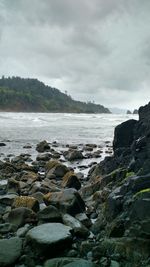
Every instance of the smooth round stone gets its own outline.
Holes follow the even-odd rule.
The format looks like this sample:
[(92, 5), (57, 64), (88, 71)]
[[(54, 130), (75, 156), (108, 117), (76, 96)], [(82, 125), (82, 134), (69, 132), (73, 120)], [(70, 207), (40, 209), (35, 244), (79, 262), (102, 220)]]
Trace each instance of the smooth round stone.
[[(71, 228), (60, 223), (47, 223), (35, 227), (30, 230), (27, 234), (27, 241), (31, 243), (34, 248), (39, 252), (41, 252), (45, 254), (49, 253), (50, 251), (59, 254), (59, 247), (61, 250), (64, 249), (71, 244), (72, 237), (71, 232), (69, 231), (73, 230)], [(57, 252), (56, 250), (57, 248)]]
[(6, 239), (1, 239), (0, 242), (0, 265), (1, 267), (5, 266), (9, 266), (15, 263), (16, 260), (20, 257), (22, 249), (22, 241), (21, 239), (17, 237), (12, 237), (14, 238)]

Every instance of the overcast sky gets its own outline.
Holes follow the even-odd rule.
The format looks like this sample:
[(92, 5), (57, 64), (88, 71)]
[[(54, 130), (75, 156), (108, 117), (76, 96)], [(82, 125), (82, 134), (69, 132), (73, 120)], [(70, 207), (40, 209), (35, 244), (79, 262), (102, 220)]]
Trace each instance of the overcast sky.
[(37, 78), (47, 84), (57, 88), (64, 92), (67, 91), (73, 98), (85, 101), (91, 100), (109, 107), (116, 107), (133, 109), (150, 101), (150, 0), (0, 0), (0, 75), (11, 76), (32, 77)]

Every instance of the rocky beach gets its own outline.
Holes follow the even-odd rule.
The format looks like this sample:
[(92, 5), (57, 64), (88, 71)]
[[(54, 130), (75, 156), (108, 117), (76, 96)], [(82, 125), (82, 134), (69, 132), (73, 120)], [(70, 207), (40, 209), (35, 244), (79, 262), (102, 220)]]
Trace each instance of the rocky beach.
[[(83, 267), (150, 267), (150, 158), (150, 103), (139, 109), (139, 120), (131, 119), (120, 124), (115, 128), (113, 144), (107, 139), (104, 146), (92, 143), (65, 144), (55, 141), (49, 142), (44, 140), (36, 144), (34, 156), (26, 151), (31, 151), (32, 144), (26, 144), (23, 148), (25, 152), (18, 155), (13, 155), (13, 150), (9, 155), (2, 152), (0, 163), (0, 266), (31, 267), (72, 267), (76, 266)], [(1, 151), (7, 146), (7, 142), (0, 142)]]

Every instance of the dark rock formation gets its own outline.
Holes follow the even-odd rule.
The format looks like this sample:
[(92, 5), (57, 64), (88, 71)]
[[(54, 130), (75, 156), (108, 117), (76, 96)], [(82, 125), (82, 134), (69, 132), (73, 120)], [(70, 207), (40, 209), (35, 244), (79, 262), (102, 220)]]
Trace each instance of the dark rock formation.
[[(149, 214), (150, 206), (150, 102), (149, 104), (139, 109), (139, 120), (130, 120), (119, 125), (115, 130), (113, 146), (114, 154), (112, 157), (106, 157), (103, 162), (95, 166), (90, 170), (89, 175), (90, 180), (93, 184), (91, 185), (92, 189), (95, 189), (95, 193), (91, 190), (96, 207), (99, 211), (98, 219), (92, 227), (93, 233), (99, 233), (100, 238), (104, 238), (99, 248), (97, 246), (97, 251), (99, 250), (103, 256), (107, 253), (112, 257), (110, 250), (114, 253), (119, 253), (120, 259), (125, 256), (125, 260), (121, 266), (128, 266), (127, 262), (130, 262), (129, 266), (149, 266), (149, 255), (148, 248), (150, 244), (149, 240), (150, 236), (150, 212)], [(105, 198), (102, 197), (102, 192), (108, 192)], [(99, 198), (96, 198), (96, 193), (98, 194)], [(97, 177), (97, 181), (95, 183), (95, 177)], [(104, 253), (104, 246), (106, 250)], [(141, 241), (142, 243), (142, 250), (141, 247)], [(96, 249), (94, 251), (95, 254)]]
[(138, 109), (134, 109), (133, 114), (138, 114)]
[(43, 140), (45, 141), (42, 141), (38, 144), (37, 145), (36, 150), (41, 153), (47, 151), (51, 150), (50, 149), (50, 147), (48, 143), (46, 142), (48, 141)]
[(130, 147), (133, 142), (134, 138), (134, 133), (137, 122), (137, 121), (132, 119), (125, 122), (124, 122), (116, 127), (115, 130), (114, 136), (113, 147), (114, 151), (119, 148), (125, 148)]

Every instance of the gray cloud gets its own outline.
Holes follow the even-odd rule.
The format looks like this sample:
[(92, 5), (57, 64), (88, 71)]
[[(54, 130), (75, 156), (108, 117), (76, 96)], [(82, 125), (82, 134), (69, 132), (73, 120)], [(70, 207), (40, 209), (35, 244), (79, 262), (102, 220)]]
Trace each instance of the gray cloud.
[(106, 0), (75, 0), (31, 0), (0, 0), (0, 75), (17, 75), (25, 77), (36, 77), (42, 80), (48, 84), (67, 91), (76, 99), (87, 100), (94, 100), (107, 106), (115, 106), (133, 108), (145, 103), (149, 101), (150, 96), (150, 92), (149, 88), (150, 84), (150, 34), (149, 30), (150, 20), (150, 1), (146, 0)]

